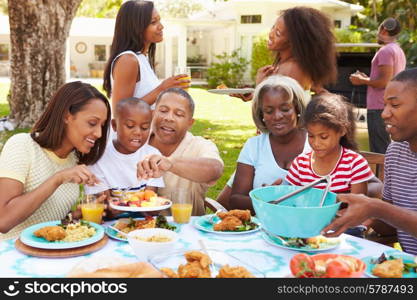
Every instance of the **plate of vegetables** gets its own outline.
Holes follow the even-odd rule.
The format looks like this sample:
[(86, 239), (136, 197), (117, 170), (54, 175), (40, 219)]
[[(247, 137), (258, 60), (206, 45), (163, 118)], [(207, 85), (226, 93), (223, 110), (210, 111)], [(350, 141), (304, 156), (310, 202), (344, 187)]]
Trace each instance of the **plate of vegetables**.
[(339, 246), (341, 242), (341, 238), (327, 238), (323, 236), (319, 236), (308, 238), (292, 238), (280, 237), (276, 236), (264, 231), (262, 234), (263, 239), (268, 243), (274, 246), (291, 250), (305, 252), (319, 252), (331, 250)]
[[(144, 218), (121, 218), (115, 222), (108, 224), (111, 226), (127, 234), (132, 231), (138, 229), (155, 228), (159, 228), (168, 229), (176, 232), (180, 232), (180, 226), (177, 224), (174, 225), (174, 223), (168, 222), (165, 216), (160, 215), (156, 217), (148, 216)], [(128, 240), (124, 236), (113, 229), (107, 226), (106, 225), (105, 230), (106, 234), (112, 238), (121, 241), (127, 242)]]
[(366, 264), (361, 260), (353, 256), (336, 254), (321, 254), (309, 255), (304, 253), (300, 253), (293, 256), (289, 265), (292, 275), (297, 278), (355, 278), (362, 277), (366, 268)]

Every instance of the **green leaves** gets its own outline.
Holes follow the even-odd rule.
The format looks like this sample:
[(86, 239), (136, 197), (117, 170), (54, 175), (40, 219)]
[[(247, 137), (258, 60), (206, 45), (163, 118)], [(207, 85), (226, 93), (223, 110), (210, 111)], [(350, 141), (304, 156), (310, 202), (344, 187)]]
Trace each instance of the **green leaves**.
[(262, 67), (268, 65), (272, 64), (274, 60), (274, 56), (272, 52), (267, 48), (268, 36), (267, 32), (265, 34), (258, 36), (254, 41), (252, 46), (251, 69), (251, 77), (253, 80), (256, 76), (257, 70)]
[(211, 64), (207, 71), (207, 78), (209, 88), (214, 88), (219, 84), (223, 83), (229, 87), (238, 87), (242, 82), (243, 77), (249, 63), (247, 60), (239, 55), (239, 49), (233, 51), (230, 55), (225, 52), (219, 55), (214, 56), (218, 62)]

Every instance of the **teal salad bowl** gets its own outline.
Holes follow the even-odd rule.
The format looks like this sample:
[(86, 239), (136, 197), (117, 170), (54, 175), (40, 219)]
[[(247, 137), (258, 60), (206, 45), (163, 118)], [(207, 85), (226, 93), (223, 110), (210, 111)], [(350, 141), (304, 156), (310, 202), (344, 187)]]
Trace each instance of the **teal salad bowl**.
[(249, 194), (257, 217), (265, 230), (274, 234), (285, 237), (294, 238), (306, 238), (320, 235), (321, 230), (330, 223), (335, 216), (341, 204), (336, 202), (336, 194), (332, 192), (328, 192), (322, 207), (319, 207), (324, 190), (313, 188), (308, 189), (278, 204), (267, 203), (300, 188), (299, 186), (279, 185), (281, 186), (271, 186), (263, 187), (252, 190)]

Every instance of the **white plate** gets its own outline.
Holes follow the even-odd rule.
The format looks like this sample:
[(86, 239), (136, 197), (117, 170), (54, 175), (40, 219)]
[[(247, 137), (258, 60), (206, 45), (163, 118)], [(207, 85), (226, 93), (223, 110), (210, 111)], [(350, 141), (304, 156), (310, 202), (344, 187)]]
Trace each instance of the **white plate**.
[(228, 88), (224, 89), (212, 89), (208, 90), (208, 92), (218, 94), (224, 94), (228, 95), (233, 94), (244, 94), (253, 93), (255, 89), (253, 88)]
[(283, 245), (282, 241), (278, 239), (274, 239), (270, 236), (268, 235), (264, 232), (262, 232), (262, 236), (265, 241), (270, 244), (274, 246), (291, 250), (295, 251), (306, 252), (318, 252), (327, 251), (335, 248), (339, 246), (341, 242), (341, 238), (332, 238), (332, 240), (336, 243), (327, 243), (319, 248), (312, 248), (308, 246), (300, 247), (295, 247), (287, 246)]
[(160, 206), (146, 207), (136, 207), (124, 206), (120, 206), (113, 204), (110, 200), (110, 207), (116, 210), (122, 211), (137, 212), (141, 212), (158, 211), (166, 209), (171, 207), (172, 206), (172, 202), (170, 200), (166, 200), (170, 202), (169, 203), (165, 205)]
[[(231, 267), (235, 267), (240, 266), (245, 268), (254, 276), (258, 278), (264, 278), (265, 274), (256, 268), (241, 260), (223, 251), (207, 248), (207, 252), (210, 258), (213, 262), (216, 268), (216, 273), (212, 274), (212, 278), (216, 276), (219, 269), (225, 265), (229, 265)], [(199, 251), (204, 253), (205, 250), (199, 249), (192, 249), (188, 250), (179, 250), (177, 251), (154, 255), (149, 257), (149, 262), (155, 267), (160, 270), (162, 268), (170, 268), (176, 272), (178, 268), (181, 264), (186, 264), (187, 262), (184, 255), (186, 252), (193, 251)]]

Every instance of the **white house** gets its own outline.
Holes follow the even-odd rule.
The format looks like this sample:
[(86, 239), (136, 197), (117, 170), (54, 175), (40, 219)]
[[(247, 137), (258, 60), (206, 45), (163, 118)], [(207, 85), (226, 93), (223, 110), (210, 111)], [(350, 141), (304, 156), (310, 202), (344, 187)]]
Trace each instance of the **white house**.
[[(278, 11), (295, 6), (309, 6), (320, 10), (329, 15), (337, 27), (345, 27), (350, 25), (350, 18), (363, 9), (363, 7), (336, 0), (230, 0), (226, 2), (214, 2), (210, 8), (187, 19), (163, 19), (164, 31), (164, 41), (157, 46), (156, 69), (159, 78), (170, 76), (175, 66), (191, 66), (193, 73), (193, 81), (201, 76), (202, 72), (213, 60), (215, 55), (225, 52), (230, 53), (235, 49), (240, 48), (242, 56), (250, 59), (253, 39), (260, 34), (268, 32), (275, 21)], [(115, 19), (108, 19), (74, 18), (67, 44), (67, 66), (68, 74), (72, 77), (101, 77), (105, 63), (109, 55), (114, 29)], [(0, 76), (8, 76), (10, 46), (8, 18), (0, 15)]]

